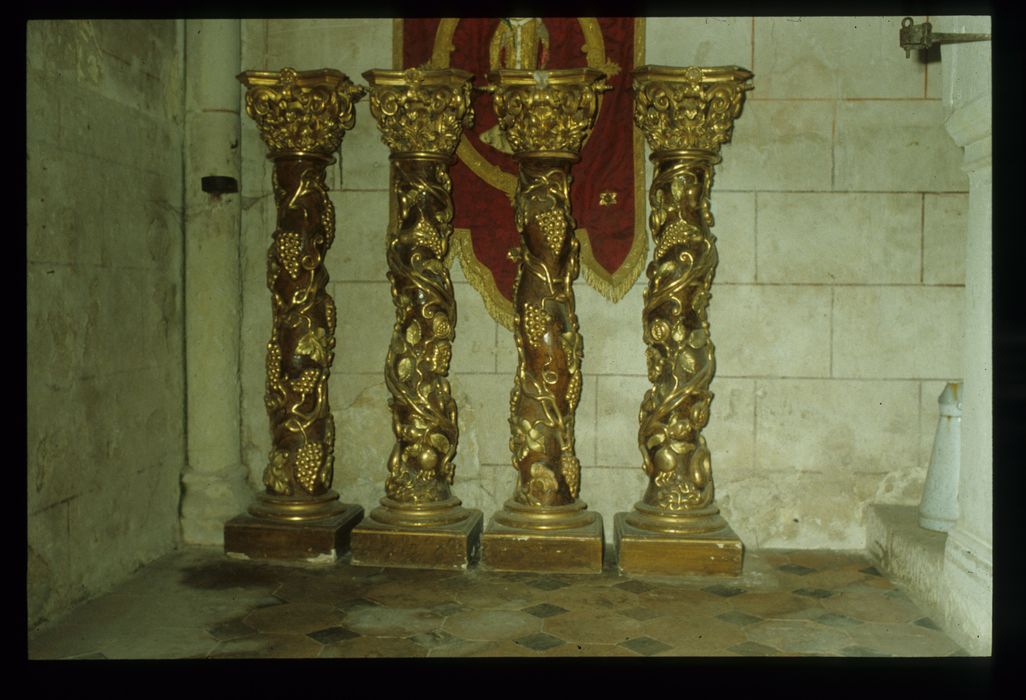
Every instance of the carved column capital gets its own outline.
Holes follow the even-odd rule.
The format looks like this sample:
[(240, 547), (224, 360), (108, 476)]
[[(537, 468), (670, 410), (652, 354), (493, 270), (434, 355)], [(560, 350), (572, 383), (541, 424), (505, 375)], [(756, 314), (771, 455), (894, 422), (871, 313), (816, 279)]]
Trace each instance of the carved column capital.
[(365, 93), (364, 88), (353, 84), (345, 74), (333, 69), (324, 69), (300, 72), (288, 67), (278, 71), (245, 71), (236, 77), (247, 88), (246, 101), (247, 114), (254, 119), (270, 152), (269, 157), (296, 154), (318, 154), (328, 158), (339, 149), (345, 132), (355, 125), (355, 104)]
[(494, 108), (499, 124), (516, 156), (538, 153), (560, 153), (575, 159), (594, 124), (599, 106), (599, 93), (611, 87), (604, 82), (605, 74), (589, 67), (548, 71), (502, 70), (489, 73), (490, 90), (494, 93)]
[(413, 68), (405, 70), (370, 70), (362, 74), (370, 87), (370, 109), (380, 129), (382, 141), (388, 146), (394, 157), (412, 153), (440, 155), (451, 158), (462, 136), (463, 129), (472, 127), (474, 115), (472, 107), (472, 73), (457, 69), (433, 70)]
[(664, 151), (706, 151), (717, 161), (721, 145), (730, 141), (735, 120), (741, 113), (746, 91), (751, 89), (752, 73), (736, 66), (675, 68), (647, 65), (633, 71), (633, 87), (635, 92), (634, 111), (635, 123), (644, 134), (655, 159)]

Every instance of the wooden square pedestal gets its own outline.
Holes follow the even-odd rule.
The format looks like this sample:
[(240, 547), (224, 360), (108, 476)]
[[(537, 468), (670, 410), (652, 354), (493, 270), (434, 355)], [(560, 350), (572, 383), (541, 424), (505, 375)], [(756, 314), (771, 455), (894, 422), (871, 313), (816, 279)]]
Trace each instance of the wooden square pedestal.
[(482, 566), (495, 570), (561, 573), (601, 573), (603, 566), (604, 538), (602, 517), (595, 513), (595, 518), (590, 524), (577, 528), (549, 530), (532, 530), (508, 527), (497, 523), (492, 519), (482, 538)]
[(255, 559), (278, 559), (332, 562), (349, 550), (351, 532), (363, 517), (364, 510), (360, 505), (346, 504), (346, 509), (335, 516), (319, 520), (302, 522), (282, 521), (256, 517), (247, 513), (235, 517), (225, 524), (224, 535), (225, 553), (229, 556), (238, 556)]
[(479, 558), (483, 515), (477, 509), (468, 509), (471, 515), (463, 520), (449, 525), (433, 526), (403, 526), (381, 523), (369, 516), (353, 530), (351, 542), (352, 560), (353, 565), (437, 569), (465, 569)]
[(729, 526), (715, 532), (700, 534), (666, 534), (633, 527), (625, 521), (627, 513), (617, 513), (614, 522), (614, 537), (618, 558), (618, 568), (622, 573), (643, 575), (668, 576), (695, 574), (717, 574), (740, 575), (742, 570), (744, 545)]

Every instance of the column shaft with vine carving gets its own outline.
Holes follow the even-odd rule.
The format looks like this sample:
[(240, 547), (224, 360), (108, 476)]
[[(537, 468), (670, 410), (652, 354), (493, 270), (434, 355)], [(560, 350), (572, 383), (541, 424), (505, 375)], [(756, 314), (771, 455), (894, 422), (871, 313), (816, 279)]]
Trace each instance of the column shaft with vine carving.
[(456, 321), (456, 309), (452, 284), (445, 262), (451, 230), (451, 186), (445, 162), (426, 157), (393, 158), (392, 167), (394, 202), (398, 223), (388, 236), (387, 259), (396, 319), (386, 361), (385, 376), (389, 391), (396, 441), (388, 461), (386, 497), (396, 504), (421, 504), (449, 502), (455, 469), (453, 462), (458, 442), (457, 409), (447, 378)]
[(353, 563), (365, 565), (395, 565), (431, 568), (463, 568), (476, 557), (482, 518), (481, 511), (463, 508), (451, 489), (455, 473), (454, 459), (458, 444), (457, 407), (447, 378), (457, 318), (456, 303), (446, 261), (452, 229), (453, 206), (448, 168), (464, 128), (472, 123), (470, 74), (460, 70), (411, 69), (404, 71), (371, 70), (363, 74), (371, 86), (370, 108), (391, 154), (392, 214), (387, 239), (387, 260), (396, 320), (384, 367), (395, 440), (388, 461), (388, 473), (381, 505), (353, 533)]
[[(708, 422), (713, 395), (709, 388), (715, 372), (715, 351), (710, 336), (707, 308), (718, 256), (712, 232), (708, 195), (712, 179), (711, 159), (678, 154), (656, 160), (656, 171), (650, 191), (650, 221), (655, 249), (647, 274), (649, 281), (644, 297), (643, 325), (649, 381), (653, 382), (641, 405), (638, 441), (650, 481), (642, 503), (645, 511), (709, 515), (703, 527), (712, 531), (723, 526), (722, 520), (716, 517), (709, 451), (701, 432)], [(629, 516), (628, 523), (640, 520)]]
[(268, 254), (268, 287), (272, 294), (272, 334), (267, 346), (266, 406), (270, 419), (273, 446), (263, 480), (268, 494), (292, 497), (299, 495), (319, 497), (331, 488), (334, 429), (328, 398), (328, 380), (334, 356), (336, 313), (334, 301), (326, 289), (328, 275), (323, 262), (334, 235), (334, 210), (324, 182), (327, 158), (307, 157), (277, 157), (273, 170), (274, 194), (277, 210), (277, 226)]
[(574, 419), (581, 392), (583, 344), (576, 314), (572, 284), (579, 272), (579, 247), (570, 205), (570, 172), (593, 125), (601, 104), (598, 93), (607, 88), (602, 72), (588, 68), (551, 71), (502, 70), (489, 74), (498, 122), (518, 162), (518, 183), (514, 199), (514, 217), (523, 242), (510, 253), (518, 264), (513, 290), (514, 338), (518, 353), (518, 365), (510, 400), (511, 453), (518, 480), (514, 494), (496, 514), (484, 537), (484, 561), (494, 568), (520, 570), (601, 571), (602, 559), (602, 519), (579, 499), (581, 472), (574, 444)]
[[(248, 511), (257, 521), (235, 519), (226, 525), (226, 549), (257, 556), (298, 557), (328, 554), (334, 557), (362, 513), (360, 506), (341, 504), (332, 487), (334, 455), (334, 427), (328, 396), (328, 382), (334, 357), (336, 306), (326, 287), (329, 277), (323, 261), (335, 235), (335, 212), (325, 184), (325, 171), (339, 148), (345, 131), (354, 125), (354, 104), (364, 93), (343, 74), (332, 69), (302, 72), (287, 68), (279, 72), (247, 71), (238, 77), (247, 88), (246, 111), (256, 121), (274, 164), (272, 181), (278, 221), (267, 257), (267, 285), (272, 295), (272, 332), (267, 346), (265, 403), (270, 421), (272, 446), (263, 479), (265, 489)], [(278, 521), (306, 527), (306, 532), (282, 537), (280, 526), (267, 528), (262, 521)]]
[[(715, 352), (706, 311), (718, 259), (710, 201), (714, 165), (720, 161), (720, 145), (730, 140), (734, 121), (740, 114), (751, 73), (735, 67), (682, 69), (646, 66), (634, 71), (635, 121), (650, 144), (655, 171), (649, 194), (650, 226), (655, 247), (649, 269), (642, 316), (648, 376), (652, 384), (640, 405), (638, 442), (649, 485), (632, 513), (617, 515), (616, 532), (621, 554), (620, 568), (638, 573), (675, 573), (697, 567), (740, 568), (741, 546), (715, 504), (710, 452), (702, 433), (709, 420), (713, 394), (710, 388), (715, 372)], [(713, 557), (686, 537), (720, 533)], [(680, 538), (676, 544), (661, 543), (662, 551), (639, 543), (647, 533)], [(643, 555), (658, 551), (663, 561), (643, 562)]]
[(522, 244), (512, 254), (518, 263), (513, 292), (514, 337), (518, 353), (518, 365), (510, 400), (511, 451), (518, 477), (514, 500), (528, 506), (563, 506), (573, 504), (579, 495), (580, 467), (574, 448), (574, 418), (581, 391), (581, 363), (583, 344), (577, 321), (572, 285), (579, 271), (579, 247), (570, 210), (569, 195), (571, 161), (565, 159), (522, 157), (519, 162), (519, 177), (515, 200), (516, 225), (522, 236)]

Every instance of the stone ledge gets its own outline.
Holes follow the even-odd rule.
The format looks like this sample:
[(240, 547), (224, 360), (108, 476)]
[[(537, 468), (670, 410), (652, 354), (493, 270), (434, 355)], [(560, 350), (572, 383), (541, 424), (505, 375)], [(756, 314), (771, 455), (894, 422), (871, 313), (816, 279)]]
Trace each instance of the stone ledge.
[(988, 578), (961, 584), (953, 579), (952, 564), (945, 552), (949, 537), (947, 533), (931, 531), (918, 526), (918, 505), (869, 504), (866, 513), (866, 544), (867, 554), (880, 570), (906, 590), (917, 604), (955, 641), (974, 655), (989, 655), (991, 642), (987, 623), (976, 620), (977, 616), (958, 600), (965, 597), (965, 590), (979, 585)]
[(877, 566), (933, 608), (939, 607), (942, 594), (937, 585), (943, 575), (946, 534), (921, 528), (918, 523), (918, 506), (911, 505), (869, 504), (866, 515), (866, 543), (867, 553)]

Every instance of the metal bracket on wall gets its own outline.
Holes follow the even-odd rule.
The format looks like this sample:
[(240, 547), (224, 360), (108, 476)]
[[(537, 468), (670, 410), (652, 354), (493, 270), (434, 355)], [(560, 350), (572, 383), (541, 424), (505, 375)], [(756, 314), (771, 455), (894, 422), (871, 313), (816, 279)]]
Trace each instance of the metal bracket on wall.
[(911, 17), (906, 17), (902, 20), (899, 38), (901, 47), (905, 49), (907, 59), (911, 56), (911, 50), (929, 50), (933, 45), (959, 43), (991, 40), (991, 34), (977, 34), (933, 33), (931, 23), (927, 22), (917, 25)]

